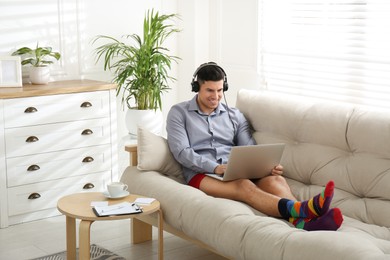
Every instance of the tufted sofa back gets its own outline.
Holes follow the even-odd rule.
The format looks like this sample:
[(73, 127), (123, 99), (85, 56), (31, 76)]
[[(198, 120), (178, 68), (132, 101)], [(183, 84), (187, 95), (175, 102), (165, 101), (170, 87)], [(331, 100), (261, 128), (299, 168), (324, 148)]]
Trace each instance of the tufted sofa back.
[(366, 223), (390, 227), (390, 111), (361, 107), (356, 105), (314, 100), (302, 97), (289, 95), (281, 95), (264, 91), (240, 90), (238, 94), (236, 107), (240, 109), (252, 125), (257, 143), (287, 143), (281, 163), (285, 170), (284, 174), (291, 185), (293, 191), (299, 199), (304, 199), (317, 193), (331, 179), (335, 180), (336, 190), (332, 206), (341, 208), (344, 215), (357, 219)]

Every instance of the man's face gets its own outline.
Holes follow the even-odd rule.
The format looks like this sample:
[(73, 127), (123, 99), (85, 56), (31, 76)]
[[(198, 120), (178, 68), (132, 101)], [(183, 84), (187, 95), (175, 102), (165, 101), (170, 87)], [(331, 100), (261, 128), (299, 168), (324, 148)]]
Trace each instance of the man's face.
[(209, 114), (215, 110), (218, 106), (221, 99), (223, 95), (223, 80), (219, 80), (221, 81), (206, 81), (202, 84), (200, 85), (200, 89), (198, 93), (198, 96), (197, 101), (200, 108), (202, 112)]

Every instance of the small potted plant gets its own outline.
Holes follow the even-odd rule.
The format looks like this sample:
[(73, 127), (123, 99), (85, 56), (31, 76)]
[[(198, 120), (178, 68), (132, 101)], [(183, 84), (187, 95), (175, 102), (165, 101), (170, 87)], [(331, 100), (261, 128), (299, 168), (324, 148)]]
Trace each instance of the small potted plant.
[[(167, 81), (176, 79), (168, 75), (172, 60), (176, 62), (179, 58), (175, 56), (169, 55), (169, 50), (163, 46), (164, 41), (172, 34), (180, 31), (167, 21), (179, 17), (175, 14), (163, 15), (148, 9), (144, 19), (142, 37), (136, 34), (126, 35), (123, 37), (131, 41), (127, 43), (108, 36), (101, 35), (96, 37), (93, 42), (100, 40), (109, 41), (96, 49), (97, 61), (104, 58), (104, 70), (109, 70), (114, 72), (113, 82), (118, 84), (117, 95), (122, 95), (122, 104), (126, 104), (128, 108), (126, 116), (126, 125), (131, 135), (136, 135), (137, 125), (149, 128), (142, 123), (136, 121), (137, 117), (139, 121), (147, 122), (149, 125), (160, 120), (159, 126), (158, 123), (155, 129), (162, 128), (163, 121), (161, 112), (162, 106), (161, 95), (170, 89)], [(159, 134), (158, 130), (149, 129), (147, 129)], [(135, 101), (135, 105), (132, 105), (131, 100)], [(155, 113), (150, 116), (151, 112)]]
[(50, 57), (59, 60), (61, 56), (59, 52), (54, 52), (51, 47), (39, 47), (37, 43), (36, 49), (32, 49), (28, 47), (23, 47), (19, 49), (12, 53), (12, 55), (22, 55), (21, 64), (26, 65), (31, 64), (30, 73), (30, 80), (32, 84), (47, 84), (50, 79), (50, 69), (48, 65), (53, 63), (53, 61), (46, 59)]

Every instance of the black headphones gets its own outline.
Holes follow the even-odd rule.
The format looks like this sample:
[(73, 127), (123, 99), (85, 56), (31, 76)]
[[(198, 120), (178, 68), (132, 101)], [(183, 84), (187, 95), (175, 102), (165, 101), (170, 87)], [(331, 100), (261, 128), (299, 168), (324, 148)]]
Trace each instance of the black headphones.
[(225, 72), (222, 67), (221, 67), (214, 62), (207, 62), (209, 63), (205, 63), (199, 66), (194, 73), (193, 76), (191, 84), (192, 88), (192, 92), (198, 92), (200, 88), (198, 81), (194, 79), (196, 78), (199, 71), (203, 68), (209, 66), (214, 66), (218, 68), (222, 71), (224, 75), (223, 90), (224, 92), (228, 90), (228, 87), (227, 76)]

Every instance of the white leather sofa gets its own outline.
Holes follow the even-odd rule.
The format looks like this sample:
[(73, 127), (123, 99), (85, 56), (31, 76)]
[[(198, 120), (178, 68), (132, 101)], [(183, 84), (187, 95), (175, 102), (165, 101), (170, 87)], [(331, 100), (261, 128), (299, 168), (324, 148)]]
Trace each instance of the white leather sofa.
[[(258, 143), (286, 143), (286, 148), (281, 162), (285, 170), (284, 174), (292, 188), (294, 194), (300, 199), (306, 199), (320, 192), (329, 179), (334, 180), (336, 187), (332, 207), (340, 207), (344, 216), (344, 222), (338, 231), (323, 231), (309, 232), (297, 229), (287, 222), (283, 220), (267, 216), (240, 202), (211, 197), (196, 189), (184, 184), (180, 174), (180, 167), (169, 152), (165, 139), (140, 129), (138, 138), (138, 148), (126, 147), (133, 155), (134, 164), (138, 158), (138, 167), (132, 166), (128, 167), (122, 176), (122, 181), (128, 184), (130, 192), (156, 198), (160, 201), (163, 210), (165, 230), (184, 238), (230, 259), (284, 259), (345, 260), (390, 259), (390, 112), (377, 109), (372, 109), (346, 104), (310, 100), (294, 96), (281, 96), (264, 92), (241, 90), (238, 95), (237, 106), (249, 120), (254, 130), (254, 136)], [(141, 242), (150, 238), (151, 225), (157, 225), (155, 217), (144, 217), (143, 222), (137, 221), (133, 223), (133, 242)]]

